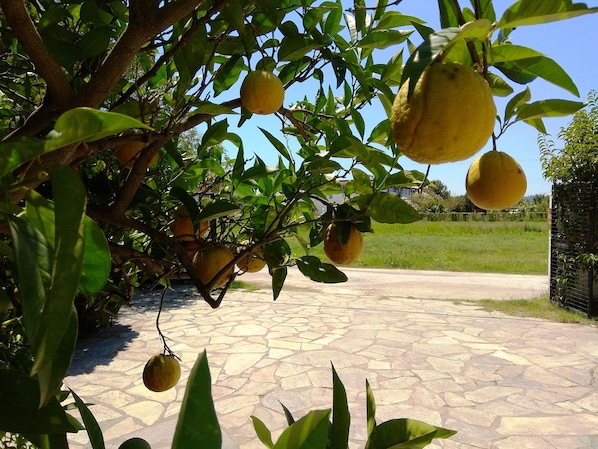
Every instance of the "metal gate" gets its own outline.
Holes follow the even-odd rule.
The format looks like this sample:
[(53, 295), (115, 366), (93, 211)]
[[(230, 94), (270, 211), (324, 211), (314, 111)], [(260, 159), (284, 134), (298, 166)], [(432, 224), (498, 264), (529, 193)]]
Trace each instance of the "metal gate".
[(551, 226), (550, 239), (550, 300), (565, 308), (583, 313), (589, 317), (598, 316), (598, 286), (595, 282), (594, 271), (598, 271), (598, 267), (594, 270), (592, 254), (598, 255), (598, 233), (596, 227), (597, 222), (596, 215), (597, 183), (571, 183), (569, 184), (555, 184), (552, 188)]

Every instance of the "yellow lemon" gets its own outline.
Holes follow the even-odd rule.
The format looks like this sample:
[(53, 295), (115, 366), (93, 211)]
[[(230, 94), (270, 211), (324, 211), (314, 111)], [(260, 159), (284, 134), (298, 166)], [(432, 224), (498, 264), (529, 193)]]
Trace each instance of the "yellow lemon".
[(498, 210), (511, 207), (519, 202), (525, 194), (527, 186), (526, 176), (522, 168), (514, 158), (503, 152), (492, 150), (475, 159), (468, 170), (466, 178), (466, 189), (468, 197), (477, 206), (486, 210)]
[(403, 154), (414, 161), (429, 164), (436, 164), (463, 160), (472, 156), (484, 146), (492, 134), (496, 115), (496, 109), (489, 85), (481, 76), (470, 67), (457, 63), (450, 62), (432, 64), (426, 68), (408, 100), (408, 81), (402, 85), (394, 101), (390, 119), (394, 140)]
[(284, 87), (281, 81), (277, 76), (270, 72), (261, 70), (257, 70), (249, 73), (243, 81), (240, 92), (240, 99), (243, 106), (252, 113), (259, 114), (270, 114), (279, 110), (283, 104), (284, 96)]
[[(193, 258), (193, 264), (199, 278), (203, 284), (207, 284), (228, 264), (233, 260), (234, 256), (232, 252), (226, 246), (220, 245), (214, 245), (198, 249)], [(213, 288), (224, 286), (234, 271), (232, 265), (228, 270), (218, 278), (214, 284)]]
[(174, 356), (162, 354), (155, 354), (149, 359), (144, 368), (143, 373), (143, 381), (145, 386), (150, 390), (156, 392), (163, 392), (173, 387), (178, 383), (181, 373), (179, 361)]
[[(130, 141), (115, 147), (115, 155), (120, 163), (122, 165), (129, 169), (132, 169), (137, 158), (139, 154), (145, 146), (145, 143), (140, 141)], [(154, 165), (158, 158), (158, 152), (152, 158), (150, 165)]]
[(347, 265), (356, 261), (362, 252), (364, 244), (362, 234), (354, 225), (350, 224), (350, 231), (348, 240), (345, 245), (342, 245), (338, 235), (338, 229), (336, 224), (332, 223), (327, 228), (325, 232), (323, 245), (325, 254), (334, 263), (338, 265)]
[(170, 228), (172, 233), (175, 238), (181, 241), (191, 241), (195, 240), (194, 233), (194, 228), (193, 223), (186, 208), (183, 206), (177, 206), (173, 211), (172, 216), (173, 220), (170, 224)]
[(261, 252), (256, 250), (255, 252), (251, 252), (244, 255), (237, 261), (237, 265), (240, 270), (251, 273), (258, 272), (265, 267), (266, 263)]

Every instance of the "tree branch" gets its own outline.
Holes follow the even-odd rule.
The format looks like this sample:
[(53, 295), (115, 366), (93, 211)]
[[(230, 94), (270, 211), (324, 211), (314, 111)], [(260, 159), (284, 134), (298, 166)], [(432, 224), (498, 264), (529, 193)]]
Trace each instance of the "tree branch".
[[(23, 1), (7, 0), (0, 0), (0, 6), (13, 32), (24, 49), (28, 54), (38, 73), (45, 81), (51, 98), (51, 102), (59, 108), (70, 103), (73, 95), (73, 91), (61, 67), (48, 50), (29, 15), (26, 9)], [(48, 103), (48, 97), (43, 102)]]

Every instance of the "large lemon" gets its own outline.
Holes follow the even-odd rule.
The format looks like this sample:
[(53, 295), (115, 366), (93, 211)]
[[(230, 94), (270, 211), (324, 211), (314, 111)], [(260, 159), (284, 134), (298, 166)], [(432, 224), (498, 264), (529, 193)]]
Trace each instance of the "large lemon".
[(155, 354), (149, 359), (144, 368), (143, 373), (143, 382), (148, 389), (155, 392), (163, 392), (173, 387), (178, 383), (181, 373), (179, 361), (174, 356), (162, 354)]
[(491, 150), (474, 160), (469, 169), (466, 178), (466, 189), (468, 197), (477, 206), (486, 210), (498, 210), (508, 208), (518, 203), (525, 194), (527, 186), (526, 176), (522, 168), (514, 158), (503, 152)]
[(496, 109), (488, 82), (470, 67), (457, 63), (435, 63), (427, 67), (418, 81), (408, 100), (408, 81), (402, 85), (394, 101), (390, 119), (393, 135), (397, 145), (404, 155), (417, 162), (435, 164), (463, 160), (472, 156), (484, 146), (492, 134), (496, 115)]
[[(199, 278), (203, 284), (207, 284), (228, 264), (233, 260), (234, 256), (232, 252), (226, 246), (220, 245), (214, 245), (198, 249), (193, 258), (193, 264)], [(217, 288), (223, 286), (229, 279), (233, 272), (233, 266), (232, 266), (214, 282), (213, 288)]]
[(356, 261), (362, 252), (364, 244), (362, 234), (355, 226), (351, 224), (350, 227), (349, 237), (346, 243), (342, 245), (338, 233), (338, 225), (332, 223), (327, 228), (325, 232), (323, 245), (325, 254), (334, 263), (338, 265), (347, 265)]
[(257, 70), (249, 73), (243, 81), (240, 92), (240, 99), (243, 106), (252, 113), (259, 114), (270, 114), (279, 110), (283, 104), (284, 96), (284, 87), (281, 81), (277, 76), (270, 72), (261, 70)]

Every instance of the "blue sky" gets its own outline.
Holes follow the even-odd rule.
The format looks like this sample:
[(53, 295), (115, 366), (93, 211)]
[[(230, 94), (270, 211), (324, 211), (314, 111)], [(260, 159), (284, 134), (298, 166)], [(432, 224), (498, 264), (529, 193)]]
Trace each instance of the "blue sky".
[[(561, 65), (577, 85), (580, 94), (579, 98), (560, 88), (538, 79), (529, 85), (533, 101), (554, 98), (585, 101), (589, 91), (598, 89), (598, 14), (590, 14), (581, 17), (541, 25), (522, 27), (515, 30), (511, 36), (513, 43), (532, 48), (543, 53)], [(550, 193), (551, 184), (543, 179), (539, 151), (537, 143), (538, 133), (534, 128), (522, 123), (516, 123), (497, 141), (497, 148), (511, 155), (517, 159), (526, 173), (528, 184), (527, 195)], [(230, 131), (238, 133), (244, 139), (247, 155), (254, 151), (268, 163), (276, 163), (277, 154), (257, 127), (263, 127), (273, 133), (280, 128), (280, 121), (272, 116), (254, 116), (240, 129), (235, 129), (236, 118), (228, 119), (231, 126)], [(440, 179), (446, 184), (453, 195), (465, 194), (464, 178), (473, 158), (459, 162), (431, 166), (430, 179)], [(420, 17), (428, 21), (428, 26), (438, 29), (437, 4), (436, 0), (404, 0), (397, 9), (403, 13)], [(549, 118), (544, 120), (545, 126), (558, 147), (557, 133), (571, 122), (571, 117), (566, 118)], [(288, 92), (285, 99), (285, 107), (305, 96), (312, 97), (308, 91), (308, 84)], [(403, 157), (399, 161), (404, 168), (425, 171), (428, 166), (415, 163)], [(494, 4), (498, 18), (513, 1), (496, 0)], [(380, 112), (372, 111), (373, 121), (367, 123), (369, 129), (376, 125), (383, 116), (384, 112), (381, 106), (376, 106)], [(502, 115), (507, 99), (495, 98), (499, 114)], [(598, 1), (585, 2), (588, 7), (598, 7)], [(525, 86), (514, 85), (515, 92), (520, 92)], [(491, 148), (489, 143), (479, 154)]]

